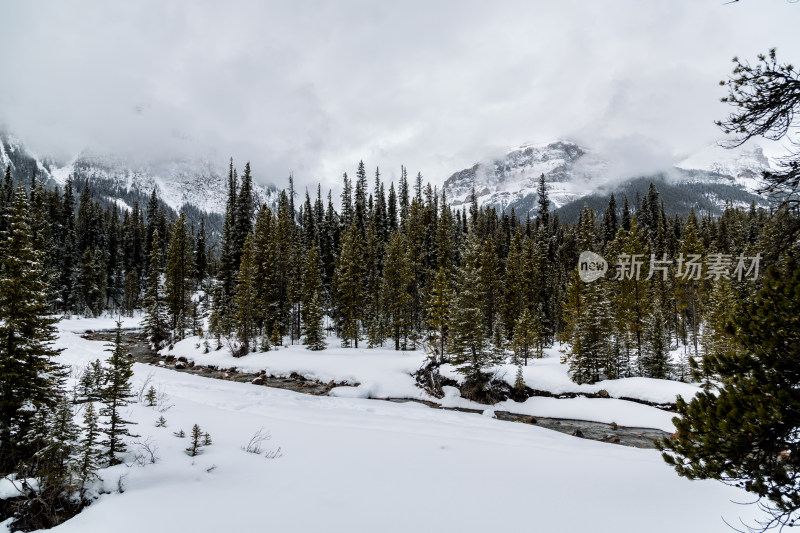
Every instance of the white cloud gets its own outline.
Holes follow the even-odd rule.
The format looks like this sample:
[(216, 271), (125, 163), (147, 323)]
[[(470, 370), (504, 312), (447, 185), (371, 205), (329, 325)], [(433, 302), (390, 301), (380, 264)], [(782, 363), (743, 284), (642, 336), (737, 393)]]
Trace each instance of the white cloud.
[(0, 23), (0, 121), (40, 152), (67, 156), (87, 146), (150, 158), (203, 155), (224, 163), (231, 154), (240, 165), (251, 159), (256, 178), (282, 186), (291, 171), (300, 186), (318, 181), (336, 187), (343, 171), (353, 172), (360, 158), (372, 169), (379, 164), (385, 177), (396, 178), (401, 164), (435, 182), (493, 152), (525, 142), (572, 137), (596, 149), (612, 151), (623, 172), (634, 172), (705, 146), (719, 134), (712, 121), (727, 112), (718, 102), (723, 90), (715, 84), (729, 73), (731, 56), (750, 57), (775, 45), (786, 62), (800, 57), (800, 44), (794, 25), (800, 7), (781, 0), (724, 5), (723, 1), (674, 0), (662, 3), (618, 0), (546, 2), (220, 2), (19, 2), (6, 5)]

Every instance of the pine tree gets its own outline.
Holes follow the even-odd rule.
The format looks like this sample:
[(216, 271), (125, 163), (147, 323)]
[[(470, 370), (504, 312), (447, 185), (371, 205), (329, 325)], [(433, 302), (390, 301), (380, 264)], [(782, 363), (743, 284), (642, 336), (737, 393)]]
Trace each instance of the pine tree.
[(185, 450), (190, 457), (194, 457), (200, 454), (200, 449), (203, 445), (203, 433), (200, 427), (196, 424), (194, 424), (192, 429), (190, 446)]
[(525, 392), (527, 387), (525, 383), (522, 368), (522, 366), (517, 366), (517, 370), (514, 384), (513, 388), (516, 393), (520, 394)]
[(151, 346), (156, 350), (161, 348), (168, 338), (169, 333), (167, 316), (161, 288), (161, 274), (159, 265), (160, 251), (160, 242), (158, 230), (153, 233), (153, 246), (151, 250), (148, 272), (147, 289), (145, 296), (145, 316), (143, 322), (143, 329)]
[(452, 296), (450, 282), (447, 276), (445, 268), (442, 265), (437, 271), (430, 291), (427, 311), (428, 315), (428, 327), (432, 334), (432, 344), (434, 347), (434, 352), (439, 358), (444, 359), (447, 353), (448, 333), (448, 327), (450, 319), (451, 303)]
[(200, 227), (195, 240), (194, 261), (194, 277), (197, 284), (201, 285), (208, 274), (208, 262), (206, 241), (205, 216), (201, 217)]
[(121, 331), (121, 323), (118, 322), (113, 345), (109, 350), (111, 354), (108, 360), (108, 367), (106, 371), (107, 381), (102, 393), (103, 406), (100, 410), (100, 416), (107, 417), (107, 425), (101, 430), (108, 438), (102, 443), (107, 449), (108, 464), (113, 465), (121, 463), (118, 455), (126, 451), (126, 446), (123, 438), (130, 435), (127, 425), (133, 423), (124, 419), (122, 415), (122, 409), (128, 405), (133, 394), (131, 390), (132, 366), (133, 360), (126, 357), (123, 350)]
[(87, 484), (100, 478), (97, 472), (101, 466), (102, 456), (102, 451), (98, 448), (99, 432), (99, 422), (93, 403), (89, 402), (86, 406), (83, 418), (83, 436), (79, 443), (79, 452), (76, 472), (78, 477), (80, 493), (83, 495)]
[(347, 346), (352, 340), (357, 348), (360, 335), (360, 321), (362, 317), (364, 297), (363, 266), (363, 259), (361, 251), (361, 244), (356, 225), (353, 223), (342, 237), (339, 254), (336, 259), (335, 283), (336, 291), (336, 306), (343, 342)]
[(188, 325), (191, 309), (191, 302), (193, 250), (192, 239), (187, 227), (185, 214), (182, 210), (177, 220), (174, 224), (167, 254), (167, 266), (165, 274), (165, 292), (164, 301), (168, 314), (170, 327), (174, 339), (179, 340), (183, 338)]
[(61, 351), (52, 347), (56, 337), (55, 319), (50, 317), (49, 307), (46, 301), (47, 281), (43, 266), (42, 252), (31, 247), (29, 219), (29, 204), (23, 188), (17, 188), (10, 210), (6, 210), (5, 229), (0, 235), (0, 471), (9, 473), (17, 461), (24, 459), (32, 451), (19, 443), (27, 432), (37, 409), (56, 404), (63, 373), (52, 359)]
[(323, 311), (321, 302), (322, 294), (322, 281), (320, 275), (320, 260), (315, 243), (307, 254), (303, 284), (303, 327), (304, 343), (309, 350), (323, 350), (326, 346), (323, 325)]
[(138, 271), (135, 267), (125, 273), (125, 281), (123, 297), (123, 312), (129, 316), (133, 316), (134, 310), (138, 307), (140, 290), (139, 285), (139, 275)]
[(385, 266), (383, 272), (383, 298), (389, 335), (395, 340), (395, 350), (405, 349), (412, 326), (413, 299), (411, 293), (411, 286), (414, 280), (411, 261), (409, 257), (408, 245), (404, 234), (398, 232), (391, 235), (386, 249)]
[(157, 396), (157, 392), (155, 387), (151, 386), (147, 391), (144, 397), (145, 402), (147, 407), (152, 407), (156, 406)]
[(642, 376), (660, 379), (669, 379), (671, 372), (671, 368), (669, 356), (670, 341), (665, 319), (661, 309), (657, 306), (648, 320), (644, 334), (644, 342), (643, 359), (640, 363)]
[[(607, 247), (607, 254), (612, 260), (617, 259), (620, 266), (614, 281), (613, 299), (615, 323), (626, 352), (635, 352), (637, 360), (643, 358), (645, 326), (652, 306), (651, 289), (651, 281), (646, 278), (648, 268), (645, 264), (645, 258), (650, 258), (650, 249), (647, 244), (645, 235), (639, 229), (638, 220), (635, 216), (630, 225), (630, 230), (619, 229), (615, 238)], [(624, 376), (628, 372), (623, 361), (608, 361), (607, 366), (607, 375), (611, 378)], [(633, 266), (640, 262), (641, 266)]]
[(621, 224), (621, 228), (627, 231), (630, 230), (631, 216), (628, 200), (627, 196), (625, 196), (623, 206)]
[(543, 334), (541, 323), (538, 318), (538, 314), (533, 313), (527, 308), (525, 308), (516, 323), (513, 332), (512, 346), (516, 359), (522, 358), (526, 367), (528, 362), (528, 357), (541, 357), (542, 352), (541, 349), (543, 342)]
[(87, 248), (83, 253), (78, 282), (80, 299), (83, 305), (81, 311), (90, 316), (99, 316), (102, 312), (106, 297), (106, 266), (104, 254), (102, 250), (98, 248)]
[[(563, 303), (564, 323), (560, 337), (570, 345), (565, 357), (569, 366), (572, 379), (578, 383), (594, 383), (609, 373), (608, 363), (613, 341), (612, 327), (613, 323), (612, 316), (610, 282), (604, 276), (589, 283), (581, 280), (576, 269), (572, 271)], [(577, 227), (577, 245), (580, 250), (596, 251), (599, 247), (597, 220), (593, 211), (585, 206)]]
[(39, 485), (36, 490), (45, 499), (55, 491), (62, 491), (68, 494), (72, 491), (75, 485), (75, 455), (79, 432), (78, 427), (74, 422), (72, 404), (62, 395), (54, 409), (42, 408), (37, 413), (37, 418), (45, 422), (44, 426), (38, 428), (36, 422), (26, 438), (37, 450), (33, 458), (34, 470), (39, 480)]
[(537, 208), (539, 220), (542, 226), (547, 226), (549, 222), (549, 211), (550, 203), (544, 174), (542, 173), (539, 179), (537, 191)]
[(449, 352), (451, 362), (455, 365), (458, 372), (464, 374), (468, 380), (482, 387), (488, 380), (485, 371), (492, 361), (483, 312), (484, 303), (481, 288), (481, 277), (480, 266), (481, 244), (474, 232), (469, 239), (458, 275), (458, 288), (451, 311)]
[(685, 324), (686, 329), (691, 330), (694, 354), (698, 356), (699, 328), (702, 318), (705, 282), (701, 271), (702, 265), (698, 268), (696, 275), (687, 265), (688, 261), (693, 258), (699, 259), (704, 252), (705, 248), (698, 233), (698, 226), (696, 217), (692, 208), (687, 219), (683, 234), (683, 238), (680, 243), (679, 270), (676, 274), (676, 295), (677, 305)]
[(237, 288), (234, 304), (235, 313), (234, 317), (238, 339), (241, 343), (241, 349), (233, 356), (238, 357), (248, 354), (253, 346), (252, 342), (256, 332), (255, 311), (257, 307), (255, 269), (253, 255), (252, 234), (247, 234), (241, 256), (241, 263), (239, 269)]
[(677, 405), (680, 416), (675, 418), (676, 434), (659, 442), (665, 459), (680, 475), (692, 479), (715, 479), (741, 487), (761, 498), (776, 525), (790, 524), (797, 519), (800, 511), (800, 495), (797, 484), (797, 459), (800, 455), (800, 441), (796, 438), (800, 427), (800, 398), (797, 393), (800, 379), (797, 362), (800, 357), (800, 265), (791, 258), (781, 269), (771, 265), (763, 279), (763, 287), (752, 300), (740, 302), (728, 329), (742, 349), (707, 354), (706, 363), (719, 380), (712, 390), (702, 391), (689, 401), (680, 398)]
[(252, 190), (252, 178), (251, 174), (250, 163), (247, 161), (242, 177), (240, 190), (236, 196), (235, 202), (234, 221), (234, 260), (233, 265), (236, 266), (240, 263), (245, 240), (251, 232), (253, 224), (253, 219), (255, 211), (255, 202)]

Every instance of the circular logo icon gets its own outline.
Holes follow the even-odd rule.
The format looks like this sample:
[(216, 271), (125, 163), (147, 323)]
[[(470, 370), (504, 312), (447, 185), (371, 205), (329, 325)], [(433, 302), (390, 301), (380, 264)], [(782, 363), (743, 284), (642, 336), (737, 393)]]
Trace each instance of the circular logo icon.
[(590, 251), (585, 251), (580, 254), (578, 264), (578, 272), (581, 280), (588, 283), (596, 280), (604, 276), (608, 269), (608, 265), (606, 261), (602, 256)]

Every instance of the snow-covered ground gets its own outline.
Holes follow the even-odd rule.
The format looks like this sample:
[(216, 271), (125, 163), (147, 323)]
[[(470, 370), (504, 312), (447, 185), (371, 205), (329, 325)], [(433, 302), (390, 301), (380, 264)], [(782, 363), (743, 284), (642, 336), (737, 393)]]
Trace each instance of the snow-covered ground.
[[(148, 379), (168, 395), (172, 407), (163, 413), (138, 403), (131, 405), (125, 417), (137, 423), (133, 432), (157, 449), (158, 462), (145, 466), (121, 465), (101, 471), (106, 493), (76, 517), (54, 529), (58, 532), (157, 532), (282, 531), (479, 532), (505, 530), (584, 532), (730, 531), (722, 520), (752, 519), (756, 509), (731, 502), (749, 500), (743, 492), (712, 481), (692, 482), (678, 477), (657, 452), (580, 439), (534, 426), (498, 421), (490, 417), (431, 409), (415, 403), (398, 404), (358, 398), (316, 396), (182, 373), (137, 363), (134, 367), (136, 386)], [(291, 348), (236, 360), (236, 366), (269, 362), (273, 368), (306, 368), (335, 380), (347, 375), (363, 384), (389, 373), (399, 375), (421, 356), (411, 352), (390, 357), (391, 351), (354, 351), (349, 359), (341, 349), (313, 353)], [(111, 319), (62, 321), (58, 346), (65, 348), (61, 360), (77, 367), (108, 356), (103, 343), (82, 339), (77, 333), (114, 326)], [(193, 459), (183, 452), (189, 441), (172, 435), (180, 429), (189, 432), (194, 424), (209, 432), (214, 443)], [(262, 427), (273, 435), (264, 448), (283, 454), (272, 460), (240, 449)], [(622, 400), (536, 398), (577, 415), (594, 402), (614, 403)], [(406, 386), (392, 381), (376, 386), (392, 390)], [(168, 420), (166, 429), (154, 426), (162, 414)], [(295, 366), (285, 362), (291, 355), (299, 358)], [(539, 360), (525, 371), (536, 373)]]
[[(673, 381), (644, 378), (630, 378), (603, 381), (593, 385), (578, 385), (569, 378), (567, 366), (561, 362), (560, 346), (546, 350), (543, 359), (531, 359), (523, 371), (525, 382), (531, 388), (556, 394), (571, 393), (595, 393), (605, 389), (612, 399), (588, 398), (563, 399), (534, 397), (521, 404), (510, 400), (489, 407), (461, 398), (457, 389), (451, 387), (443, 399), (434, 398), (418, 387), (412, 374), (423, 364), (426, 355), (420, 351), (399, 352), (392, 349), (342, 348), (331, 339), (327, 350), (314, 352), (297, 345), (261, 353), (252, 353), (240, 358), (232, 357), (228, 348), (214, 350), (213, 341), (207, 354), (204, 342), (197, 336), (176, 343), (172, 348), (161, 350), (163, 355), (183, 356), (199, 365), (212, 365), (223, 369), (234, 367), (243, 372), (264, 372), (276, 376), (288, 376), (294, 372), (310, 379), (349, 384), (332, 389), (331, 396), (351, 398), (398, 398), (426, 400), (450, 407), (503, 410), (535, 416), (569, 418), (618, 424), (628, 426), (655, 428), (670, 432), (674, 431), (671, 413), (653, 407), (619, 398), (631, 398), (656, 403), (674, 403), (678, 394), (690, 399), (699, 390), (697, 386)], [(494, 370), (512, 385), (516, 375), (516, 366), (504, 365)], [(462, 378), (451, 365), (443, 365), (441, 371), (444, 376), (458, 381)]]

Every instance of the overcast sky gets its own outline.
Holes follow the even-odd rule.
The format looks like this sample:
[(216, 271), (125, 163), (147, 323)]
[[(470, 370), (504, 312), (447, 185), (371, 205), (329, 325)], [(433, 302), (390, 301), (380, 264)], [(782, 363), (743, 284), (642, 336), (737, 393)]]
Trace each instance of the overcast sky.
[(748, 59), (775, 46), (782, 61), (800, 63), (800, 5), (786, 0), (745, 0), (725, 6), (725, 0), (463, 1), (284, 2), (4, 1), (0, 10), (0, 122), (39, 153), (67, 156), (87, 147), (150, 158), (202, 155), (224, 164), (231, 155), (239, 167), (250, 159), (257, 180), (284, 186), (291, 171), (299, 184), (337, 185), (343, 172), (353, 173), (360, 158), (373, 170), (380, 165), (383, 176), (396, 179), (401, 164), (439, 185), (452, 172), (520, 144), (568, 138), (623, 159), (630, 168), (659, 167), (715, 141), (720, 135), (712, 121), (726, 114), (718, 81), (729, 74), (733, 55)]

